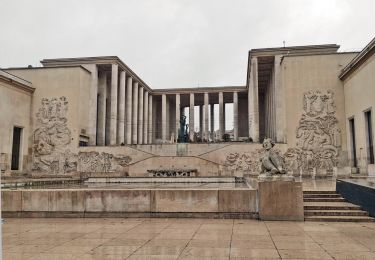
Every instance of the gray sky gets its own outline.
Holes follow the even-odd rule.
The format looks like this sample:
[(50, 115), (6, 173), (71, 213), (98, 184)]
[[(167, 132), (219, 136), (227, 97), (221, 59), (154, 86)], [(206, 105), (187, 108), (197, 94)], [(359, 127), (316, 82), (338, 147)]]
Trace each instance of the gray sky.
[(73, 0), (0, 0), (0, 67), (39, 65), (39, 61), (44, 58), (55, 58), (112, 55), (117, 55), (152, 88), (192, 87), (203, 86), (244, 85), (246, 77), (247, 55), (249, 49), (282, 46), (284, 39), (287, 45), (300, 45), (334, 43), (341, 45), (341, 51), (361, 50), (375, 35), (374, 17), (375, 11), (375, 1), (371, 0), (306, 0), (261, 1), (243, 0), (222, 1), (200, 0), (126, 0), (119, 1)]

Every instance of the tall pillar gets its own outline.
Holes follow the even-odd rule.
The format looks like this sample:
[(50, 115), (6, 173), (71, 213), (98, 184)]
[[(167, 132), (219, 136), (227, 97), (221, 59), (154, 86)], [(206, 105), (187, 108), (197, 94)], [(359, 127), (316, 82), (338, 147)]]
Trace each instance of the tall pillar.
[(116, 64), (112, 64), (111, 79), (111, 97), (110, 118), (110, 137), (109, 141), (110, 141), (109, 145), (116, 145), (117, 133), (116, 135), (117, 129), (117, 108), (118, 88), (118, 65)]
[(137, 140), (138, 124), (138, 92), (139, 88), (138, 86), (138, 82), (133, 82), (133, 102), (132, 121), (132, 144), (137, 144), (138, 138)]
[(144, 144), (148, 144), (148, 125), (149, 105), (149, 100), (148, 102), (149, 97), (149, 93), (150, 92), (146, 91), (144, 93), (144, 116), (143, 121), (144, 119), (143, 130), (143, 142)]
[(215, 136), (214, 121), (214, 104), (211, 104), (210, 107), (210, 114), (211, 124), (210, 128), (211, 132), (211, 137), (212, 141), (215, 141)]
[(141, 87), (139, 89), (139, 104), (138, 127), (138, 144), (143, 144), (143, 118), (144, 94), (144, 89), (145, 88)]
[(259, 99), (258, 90), (258, 65), (257, 58), (252, 58), (251, 61), (251, 69), (249, 82), (248, 95), (248, 111), (249, 135), (253, 140), (255, 142), (259, 142), (259, 108), (258, 97)]
[(194, 93), (190, 93), (190, 99), (189, 116), (189, 137), (192, 142), (194, 139), (194, 107), (195, 103), (194, 98)]
[(204, 124), (203, 115), (203, 105), (200, 105), (199, 108), (199, 131), (201, 139), (203, 139), (203, 122)]
[(165, 143), (166, 141), (167, 129), (167, 118), (166, 101), (166, 94), (162, 94), (162, 142)]
[(126, 144), (131, 144), (132, 138), (132, 94), (133, 86), (132, 77), (128, 77), (127, 79), (126, 90), (127, 88), (126, 99)]
[(203, 135), (205, 140), (209, 141), (209, 116), (208, 112), (209, 100), (209, 96), (208, 92), (205, 92), (204, 95), (204, 120)]
[(98, 79), (98, 69), (96, 64), (94, 64), (90, 66), (91, 76), (90, 93), (89, 102), (89, 125), (88, 129), (89, 141), (89, 146), (93, 146), (97, 144), (97, 109)]
[(106, 108), (107, 88), (107, 74), (105, 73), (100, 73), (98, 90), (99, 94), (98, 103), (98, 118), (97, 122), (98, 126), (97, 139), (97, 145), (102, 146), (106, 145), (105, 144), (105, 134), (106, 114)]
[(224, 109), (223, 92), (219, 92), (219, 136), (220, 140), (221, 140), (225, 132), (225, 128)]
[(153, 143), (153, 96), (151, 95), (149, 95), (148, 114), (148, 143), (151, 144)]
[(181, 108), (179, 107), (181, 106), (180, 99), (180, 94), (176, 94), (175, 100), (176, 100), (175, 110), (176, 120), (175, 119), (176, 123), (176, 130), (175, 132), (176, 140), (178, 140), (180, 127), (180, 116), (181, 118), (180, 112)]
[(279, 142), (285, 143), (287, 142), (286, 137), (286, 125), (285, 104), (285, 95), (284, 88), (282, 83), (281, 72), (280, 73), (281, 67), (281, 60), (282, 56), (280, 55), (276, 55), (275, 57), (274, 68), (274, 77), (275, 87), (276, 109), (276, 141)]
[(126, 75), (125, 71), (121, 71), (120, 74), (120, 78), (119, 97), (118, 110), (117, 139), (117, 144), (120, 145), (125, 143), (124, 138), (124, 128), (125, 121), (124, 123), (125, 117), (125, 83)]
[(237, 141), (238, 141), (238, 92), (233, 92), (233, 120), (234, 136), (234, 140)]

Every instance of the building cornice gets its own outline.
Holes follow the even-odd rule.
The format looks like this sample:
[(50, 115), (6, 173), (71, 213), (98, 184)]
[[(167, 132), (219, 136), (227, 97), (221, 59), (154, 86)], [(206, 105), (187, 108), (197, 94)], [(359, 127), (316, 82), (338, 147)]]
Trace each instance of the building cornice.
[(28, 92), (32, 93), (36, 90), (35, 89), (32, 85), (32, 83), (2, 70), (0, 70), (0, 80), (9, 84), (13, 86)]
[(41, 61), (40, 61), (43, 65), (44, 66), (48, 67), (57, 65), (64, 66), (64, 64), (68, 65), (69, 64), (105, 64), (118, 64), (120, 68), (130, 74), (129, 76), (133, 77), (142, 87), (146, 88), (149, 92), (153, 91), (136, 73), (132, 70), (117, 56), (98, 56), (96, 57), (87, 57), (67, 58), (45, 59)]
[(375, 54), (375, 38), (373, 38), (366, 46), (362, 51), (358, 53), (358, 55), (353, 58), (342, 70), (339, 76), (340, 80), (344, 80), (355, 71), (367, 60), (373, 55)]
[(222, 86), (218, 87), (207, 87), (187, 88), (181, 88), (161, 89), (154, 89), (153, 92), (154, 95), (171, 94), (183, 94), (196, 93), (194, 94), (201, 93), (209, 93), (230, 92), (245, 92), (247, 91), (246, 86)]

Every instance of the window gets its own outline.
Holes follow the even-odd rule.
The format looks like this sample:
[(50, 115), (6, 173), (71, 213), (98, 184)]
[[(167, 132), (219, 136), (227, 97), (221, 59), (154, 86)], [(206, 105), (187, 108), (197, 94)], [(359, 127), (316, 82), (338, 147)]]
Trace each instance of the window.
[(19, 170), (20, 168), (20, 153), (22, 128), (16, 127), (14, 127), (13, 130), (13, 140), (12, 147), (11, 166), (11, 170)]
[(349, 126), (351, 146), (351, 155), (353, 162), (353, 167), (357, 167), (356, 147), (355, 132), (355, 125), (354, 118), (350, 118), (352, 119), (349, 119)]
[(372, 119), (371, 110), (364, 112), (365, 116), (366, 135), (367, 155), (368, 161), (370, 164), (374, 164), (374, 155), (373, 142), (372, 123)]

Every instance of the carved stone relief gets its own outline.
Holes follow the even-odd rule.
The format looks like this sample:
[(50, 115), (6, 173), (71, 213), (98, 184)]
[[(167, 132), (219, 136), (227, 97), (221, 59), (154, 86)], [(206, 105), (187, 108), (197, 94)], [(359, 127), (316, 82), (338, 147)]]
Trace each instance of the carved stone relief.
[[(225, 161), (224, 164), (228, 169), (228, 170), (235, 171), (244, 171), (248, 172), (252, 174), (259, 174), (261, 171), (261, 157), (262, 159), (266, 151), (263, 149), (255, 149), (255, 150), (251, 152), (239, 153), (231, 153), (227, 156)], [(274, 149), (273, 151), (280, 156), (282, 155), (281, 151), (278, 149)]]
[(71, 132), (67, 125), (67, 118), (68, 102), (65, 96), (58, 98), (42, 98), (41, 105), (36, 115), (37, 120), (33, 138), (33, 170), (55, 174), (69, 173), (77, 170), (77, 156), (66, 149), (71, 142)]
[(338, 126), (338, 120), (335, 114), (335, 108), (332, 91), (320, 92), (322, 91), (310, 91), (304, 94), (303, 101), (303, 113), (296, 131), (297, 143), (296, 148), (289, 148), (285, 154), (286, 165), (289, 170), (301, 170), (305, 172), (311, 172), (314, 168), (318, 170), (326, 170), (330, 173), (338, 163), (339, 148), (341, 147), (341, 131)]
[(128, 156), (120, 155), (114, 155), (109, 153), (101, 152), (103, 153), (95, 152), (79, 152), (78, 157), (78, 168), (79, 172), (96, 172), (101, 173), (114, 172), (123, 171), (124, 167), (128, 166), (132, 159)]

